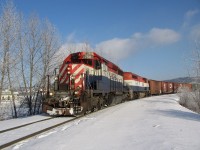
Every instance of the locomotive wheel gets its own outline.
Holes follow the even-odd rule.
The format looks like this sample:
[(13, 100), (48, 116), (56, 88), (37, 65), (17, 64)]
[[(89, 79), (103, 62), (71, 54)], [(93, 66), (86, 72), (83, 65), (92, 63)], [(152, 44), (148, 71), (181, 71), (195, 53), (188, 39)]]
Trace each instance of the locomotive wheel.
[(138, 92), (134, 92), (134, 99), (138, 99), (139, 97), (139, 93)]
[(99, 97), (97, 107), (98, 110), (102, 109), (104, 104), (104, 100), (103, 97)]
[(97, 107), (98, 111), (99, 110), (101, 109), (101, 105), (100, 102), (98, 102)]
[(95, 108), (93, 107), (91, 107), (90, 111), (93, 112), (94, 112)]
[(108, 97), (108, 105), (107, 103), (108, 106), (112, 105), (114, 101), (114, 97), (116, 97), (112, 94), (111, 93)]

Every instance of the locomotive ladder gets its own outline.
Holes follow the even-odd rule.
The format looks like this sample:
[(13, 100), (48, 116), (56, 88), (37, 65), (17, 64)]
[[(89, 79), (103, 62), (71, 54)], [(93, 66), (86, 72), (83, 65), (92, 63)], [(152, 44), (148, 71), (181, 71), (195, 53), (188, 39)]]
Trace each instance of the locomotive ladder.
[(80, 99), (78, 98), (74, 98), (73, 101), (74, 114), (76, 115), (80, 112), (81, 112)]

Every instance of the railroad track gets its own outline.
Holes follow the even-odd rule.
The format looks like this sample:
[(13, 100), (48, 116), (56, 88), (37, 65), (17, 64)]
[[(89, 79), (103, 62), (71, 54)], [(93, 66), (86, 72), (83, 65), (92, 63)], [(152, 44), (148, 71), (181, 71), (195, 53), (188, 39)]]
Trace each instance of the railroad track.
[[(76, 120), (81, 118), (82, 117), (84, 116), (79, 116), (74, 118), (73, 118), (69, 120), (64, 121), (60, 123), (52, 125), (52, 126), (45, 128), (33, 133), (27, 135), (14, 140), (8, 142), (2, 145), (0, 145), (0, 150), (3, 149), (7, 148), (22, 141), (26, 140), (38, 135), (54, 128), (58, 127), (62, 125)], [(6, 130), (8, 131), (3, 130), (5, 131), (3, 132), (7, 132), (13, 130), (15, 130), (12, 128), (8, 129)], [(16, 129), (19, 128), (21, 128), (23, 126), (28, 126), (27, 123), (26, 125), (22, 125), (21, 127), (17, 126), (19, 127), (13, 127)], [(45, 119), (43, 120), (39, 121), (41, 122), (47, 120), (51, 120), (49, 119)], [(33, 124), (34, 123), (29, 123), (29, 125)], [(52, 117), (51, 119), (53, 119)]]
[[(91, 112), (93, 113), (88, 113), (85, 115), (83, 115), (77, 116), (71, 119), (61, 122), (57, 124), (55, 124), (51, 126), (40, 130), (35, 132), (19, 138), (8, 142), (4, 144), (0, 145), (0, 150), (10, 147), (18, 143), (26, 140), (41, 134), (45, 132), (60, 126), (70, 122), (74, 121), (83, 117), (86, 117), (96, 112), (100, 112), (96, 110), (97, 111)], [(26, 124), (11, 128), (7, 129), (1, 131), (0, 133), (4, 133), (17, 129), (30, 125), (37, 123), (42, 122), (53, 119), (56, 117), (51, 117), (53, 118), (49, 118), (33, 122)], [(100, 110), (102, 110), (108, 107), (105, 107)], [(109, 106), (112, 107), (114, 106)]]
[(3, 130), (0, 131), (0, 134), (6, 132), (20, 128), (33, 124), (41, 122), (52, 119), (54, 119), (53, 116), (52, 118), (48, 118), (36, 121), (29, 123), (21, 125), (7, 129)]

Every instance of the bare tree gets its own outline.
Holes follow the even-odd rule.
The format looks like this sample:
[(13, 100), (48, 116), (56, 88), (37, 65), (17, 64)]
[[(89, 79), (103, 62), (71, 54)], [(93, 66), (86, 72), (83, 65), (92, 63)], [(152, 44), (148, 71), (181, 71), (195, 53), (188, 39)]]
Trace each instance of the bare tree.
[(200, 114), (200, 36), (198, 40), (196, 40), (195, 45), (195, 49), (193, 53), (194, 53), (193, 58), (193, 67), (195, 79), (195, 85), (194, 85), (195, 87), (194, 88), (195, 90), (192, 96), (194, 101), (196, 102), (198, 110), (197, 108), (197, 112), (199, 112)]
[(42, 100), (45, 98), (43, 94), (47, 89), (47, 77), (55, 66), (57, 64), (52, 60), (56, 58), (55, 53), (59, 49), (61, 44), (58, 32), (54, 26), (46, 19), (45, 21), (41, 21), (36, 15), (31, 15), (28, 20), (23, 19), (23, 15), (16, 11), (16, 9), (12, 1), (8, 1), (2, 5), (2, 13), (0, 13), (0, 103), (3, 88), (9, 88), (12, 94), (12, 106), (13, 116), (17, 118), (17, 111), (14, 94), (14, 89), (21, 87), (23, 88), (24, 100), (20, 107), (25, 104), (28, 105), (28, 114), (31, 115), (38, 113), (41, 107)]
[(27, 54), (26, 50), (27, 46), (26, 41), (27, 30), (26, 30), (24, 21), (22, 13), (19, 18), (18, 35), (18, 41), (16, 47), (18, 48), (20, 61), (19, 60), (19, 65), (17, 70), (20, 70), (19, 74), (20, 74), (19, 80), (23, 81), (18, 83), (20, 87), (24, 87), (26, 93), (28, 93), (27, 83), (26, 76), (25, 66), (27, 58), (26, 60), (25, 57), (29, 56), (25, 54)]
[(42, 99), (44, 99), (44, 90), (46, 93), (47, 87), (47, 75), (49, 75), (50, 71), (54, 64), (50, 63), (54, 57), (55, 52), (59, 49), (60, 45), (60, 41), (57, 30), (55, 28), (48, 20), (41, 22), (37, 16), (33, 15), (32, 15), (28, 21), (28, 26), (25, 31), (19, 39), (20, 40), (19, 44), (21, 59), (21, 71), (23, 79), (23, 84), (26, 92), (24, 93), (27, 93), (26, 98), (29, 110), (29, 115), (32, 115), (38, 113), (41, 107)]
[[(34, 115), (36, 112), (36, 107), (38, 108), (37, 111), (38, 114), (39, 110), (39, 109), (41, 105), (42, 101), (45, 98), (43, 93), (42, 91), (46, 91), (50, 90), (46, 88), (49, 88), (47, 84), (47, 76), (51, 75), (52, 69), (56, 68), (54, 63), (51, 63), (55, 56), (56, 51), (60, 48), (60, 39), (58, 35), (58, 33), (55, 27), (46, 19), (43, 23), (42, 30), (42, 41), (43, 45), (41, 51), (41, 57), (42, 59), (40, 67), (42, 68), (38, 69), (43, 71), (37, 73), (40, 75), (40, 82), (38, 91), (39, 93), (39, 89), (42, 89), (40, 94), (41, 97), (38, 100), (38, 95), (35, 101), (34, 110)], [(37, 67), (39, 68), (39, 66)]]
[(15, 102), (15, 98), (13, 93), (13, 89), (14, 85), (12, 79), (13, 76), (12, 71), (13, 68), (16, 64), (16, 59), (13, 58), (15, 58), (17, 53), (15, 48), (16, 40), (16, 31), (18, 23), (18, 14), (16, 11), (13, 3), (9, 1), (6, 4), (3, 8), (3, 10), (2, 14), (0, 18), (0, 43), (2, 46), (0, 50), (1, 50), (3, 54), (2, 56), (1, 67), (2, 65), (1, 72), (1, 79), (0, 88), (1, 86), (0, 93), (0, 101), (1, 99), (2, 90), (4, 87), (4, 81), (6, 76), (8, 80), (8, 82), (9, 88), (11, 92), (13, 105), (14, 111), (14, 117), (17, 117), (17, 114)]
[[(61, 45), (59, 35), (58, 37), (58, 33), (55, 27), (47, 20), (44, 20), (46, 21), (42, 24), (44, 25), (43, 28), (42, 38), (43, 42), (42, 57), (42, 64), (43, 70), (42, 79), (46, 79), (46, 76), (48, 75), (53, 71), (51, 70), (55, 68), (55, 64), (50, 62), (55, 59), (55, 54), (59, 49)], [(45, 86), (46, 82), (47, 84), (46, 80), (42, 82)]]
[(32, 115), (33, 111), (32, 110), (33, 105), (34, 93), (35, 89), (34, 86), (37, 82), (38, 79), (36, 77), (38, 70), (38, 68), (37, 67), (41, 59), (41, 55), (42, 41), (42, 36), (40, 28), (40, 22), (39, 18), (34, 15), (32, 15), (29, 20), (27, 24), (28, 24), (26, 40), (27, 46), (27, 52), (25, 58), (27, 62), (28, 70), (28, 72), (25, 72), (29, 74), (27, 77), (28, 84), (28, 90), (27, 90), (29, 94), (27, 98), (29, 109), (29, 115)]
[(190, 58), (187, 59), (191, 65), (190, 69), (188, 71), (189, 75), (193, 77), (194, 79), (193, 86), (193, 90), (195, 91), (191, 92), (189, 91), (184, 89), (184, 87), (179, 89), (180, 95), (179, 93), (180, 99), (180, 104), (190, 109), (199, 113), (200, 113), (200, 40), (196, 40), (195, 47), (195, 48), (192, 53), (192, 57), (191, 55)]
[(193, 73), (195, 77), (197, 83), (199, 83), (200, 81), (200, 40), (198, 41), (196, 41), (195, 44), (195, 50), (193, 51), (193, 55), (191, 60), (192, 60), (193, 67), (192, 70), (193, 68)]

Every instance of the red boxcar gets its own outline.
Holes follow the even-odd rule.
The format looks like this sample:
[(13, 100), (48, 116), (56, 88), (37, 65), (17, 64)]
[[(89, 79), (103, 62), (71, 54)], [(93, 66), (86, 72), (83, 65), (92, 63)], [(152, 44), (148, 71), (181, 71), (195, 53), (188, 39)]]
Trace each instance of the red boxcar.
[(174, 92), (178, 92), (178, 89), (182, 87), (186, 87), (190, 90), (188, 91), (192, 91), (192, 84), (188, 83), (173, 83), (174, 88), (173, 86), (174, 90)]
[(167, 85), (167, 93), (174, 93), (174, 84), (172, 82), (168, 82)]
[(162, 94), (166, 94), (168, 91), (168, 83), (163, 81), (162, 80), (161, 85)]
[(176, 93), (177, 92), (179, 87), (180, 87), (180, 83), (173, 83), (174, 93)]
[(186, 87), (190, 90), (188, 91), (192, 91), (192, 84), (186, 83), (182, 83), (182, 87)]
[(149, 80), (150, 92), (151, 95), (158, 95), (162, 93), (161, 85), (161, 81), (151, 80)]

